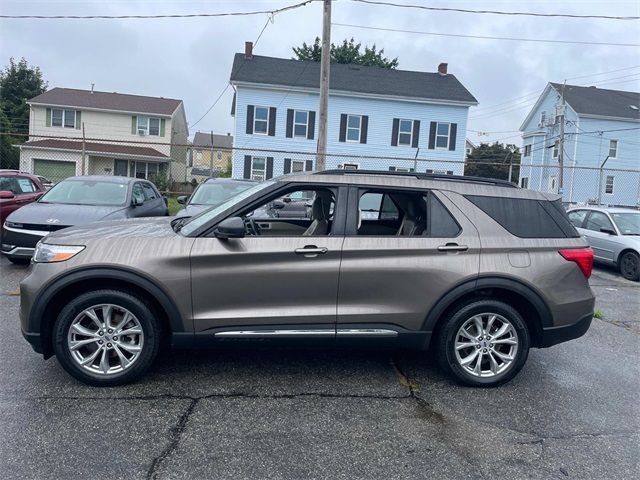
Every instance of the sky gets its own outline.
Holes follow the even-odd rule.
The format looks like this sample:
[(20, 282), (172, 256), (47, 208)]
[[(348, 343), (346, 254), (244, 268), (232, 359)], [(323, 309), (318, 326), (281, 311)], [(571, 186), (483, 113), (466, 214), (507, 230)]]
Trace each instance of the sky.
[[(5, 66), (10, 57), (25, 57), (29, 63), (40, 67), (49, 86), (89, 89), (94, 82), (96, 90), (183, 99), (191, 136), (197, 131), (232, 132), (233, 124), (230, 112), (233, 91), (229, 87), (214, 108), (196, 124), (227, 86), (234, 53), (244, 51), (244, 41), (254, 41), (265, 28), (253, 54), (292, 58), (291, 47), (312, 42), (322, 31), (322, 2), (313, 2), (307, 6), (274, 15), (271, 22), (266, 14), (222, 18), (70, 20), (0, 19), (0, 59)], [(353, 37), (364, 45), (383, 47), (386, 56), (399, 59), (399, 69), (435, 72), (440, 61), (449, 63), (449, 69), (478, 100), (479, 105), (470, 109), (467, 137), (475, 143), (496, 141), (521, 145), (518, 128), (548, 81), (561, 82), (640, 92), (640, 47), (580, 45), (446, 37), (348, 27), (333, 25), (331, 35), (334, 42)], [(439, 12), (362, 4), (349, 0), (333, 0), (332, 22), (390, 29), (467, 35), (640, 44), (640, 20), (621, 21), (594, 19), (546, 18)], [(0, 14), (76, 15), (177, 14), (270, 10), (296, 3), (300, 0), (222, 0), (218, 1), (140, 0), (79, 1), (59, 0), (0, 0)], [(394, 3), (461, 8), (556, 13), (640, 16), (640, 1), (478, 1), (468, 0), (442, 1), (398, 0)]]

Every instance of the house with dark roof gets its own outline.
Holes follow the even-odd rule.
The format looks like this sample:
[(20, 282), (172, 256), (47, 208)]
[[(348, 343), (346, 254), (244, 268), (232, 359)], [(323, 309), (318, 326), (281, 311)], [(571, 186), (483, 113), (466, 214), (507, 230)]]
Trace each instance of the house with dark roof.
[(201, 180), (205, 177), (217, 176), (218, 173), (228, 170), (231, 165), (233, 142), (233, 137), (230, 133), (224, 134), (216, 134), (208, 132), (196, 132), (192, 143), (191, 154), (188, 173), (189, 179), (194, 177)]
[(64, 88), (54, 88), (29, 100), (30, 113), (28, 141), (20, 145), (20, 166), (22, 170), (44, 176), (55, 182), (72, 175), (117, 175), (147, 178), (168, 173), (172, 162), (186, 163), (188, 129), (182, 100), (126, 94)]
[[(447, 64), (441, 63), (436, 73), (398, 70), (347, 64), (332, 64), (330, 70), (330, 91), (328, 105), (328, 121), (327, 168), (351, 168), (405, 171), (414, 170), (462, 174), (465, 156), (465, 142), (468, 108), (477, 104), (476, 99), (455, 76), (447, 72)], [(244, 53), (235, 54), (230, 80), (235, 92), (232, 108), (234, 119), (234, 141), (233, 176), (237, 178), (265, 179), (288, 172), (314, 170), (318, 123), (320, 63), (253, 55), (251, 45), (247, 44)]]
[[(606, 205), (635, 206), (640, 204), (640, 93), (554, 83), (549, 82), (520, 127), (523, 137), (522, 164), (519, 182), (522, 187), (562, 194), (564, 202), (574, 204), (601, 203)], [(564, 159), (562, 167), (563, 186), (560, 185), (559, 143), (561, 114), (564, 109)]]

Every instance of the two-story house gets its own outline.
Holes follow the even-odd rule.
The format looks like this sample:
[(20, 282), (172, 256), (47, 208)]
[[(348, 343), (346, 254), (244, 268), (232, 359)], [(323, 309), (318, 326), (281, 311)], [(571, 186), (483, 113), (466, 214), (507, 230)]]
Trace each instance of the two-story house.
[(140, 178), (148, 178), (169, 173), (171, 160), (185, 164), (188, 132), (183, 102), (175, 99), (63, 88), (54, 88), (27, 101), (30, 108), (29, 129), (29, 140), (20, 146), (20, 169), (58, 181), (69, 176), (91, 174), (133, 176)]
[[(562, 193), (564, 203), (600, 203), (610, 205), (634, 206), (640, 203), (640, 93), (553, 83), (549, 83), (524, 121), (520, 129), (523, 133), (522, 167), (520, 171), (520, 186), (541, 191)], [(563, 184), (560, 190), (560, 126), (562, 110), (564, 110), (564, 155), (562, 172)]]
[[(346, 64), (332, 64), (330, 71), (330, 91), (328, 103), (327, 151), (326, 168), (351, 168), (406, 171), (412, 170), (462, 174), (464, 166), (466, 126), (469, 106), (478, 105), (476, 100), (454, 75), (447, 73), (447, 64), (442, 63), (436, 73), (406, 71)], [(233, 170), (233, 178), (265, 179), (293, 171), (315, 170), (318, 121), (320, 63), (253, 55), (249, 41), (244, 53), (235, 55), (230, 81), (235, 91), (232, 112), (235, 124)]]
[(191, 168), (190, 173), (191, 177), (206, 177), (215, 176), (217, 172), (227, 171), (231, 165), (233, 142), (233, 137), (229, 134), (224, 135), (202, 132), (196, 132), (193, 141), (191, 152)]

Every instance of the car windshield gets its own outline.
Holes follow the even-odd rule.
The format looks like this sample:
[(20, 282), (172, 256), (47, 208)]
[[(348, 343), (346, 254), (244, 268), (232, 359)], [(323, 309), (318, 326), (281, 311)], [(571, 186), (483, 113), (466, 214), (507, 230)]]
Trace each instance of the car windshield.
[(94, 180), (67, 180), (59, 183), (50, 190), (41, 198), (40, 203), (72, 204), (81, 205), (118, 206), (126, 204), (128, 185), (114, 182)]
[(227, 182), (217, 182), (201, 184), (196, 190), (192, 196), (189, 202), (190, 205), (203, 205), (216, 206), (221, 204), (230, 198), (247, 189), (256, 184), (253, 183), (229, 181)]
[(182, 227), (180, 231), (183, 235), (187, 236), (206, 223), (221, 213), (247, 198), (255, 194), (272, 186), (276, 182), (272, 181), (267, 181), (258, 184), (241, 192), (230, 198), (225, 202), (215, 207), (209, 209), (189, 219)]
[(624, 235), (640, 235), (640, 213), (627, 212), (629, 213), (612, 213), (610, 214), (619, 230)]

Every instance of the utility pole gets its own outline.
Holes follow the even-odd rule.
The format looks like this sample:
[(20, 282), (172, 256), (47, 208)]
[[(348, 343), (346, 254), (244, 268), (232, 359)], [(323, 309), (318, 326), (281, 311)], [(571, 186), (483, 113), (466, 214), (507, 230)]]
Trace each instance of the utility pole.
[(82, 123), (82, 145), (81, 166), (81, 175), (85, 175), (85, 145), (86, 141), (85, 134), (85, 126), (83, 121)]
[(331, 0), (324, 0), (323, 13), (323, 26), (320, 81), (320, 94), (319, 117), (316, 171), (326, 170), (327, 125), (328, 121), (328, 105), (329, 85), (330, 63), (330, 53), (331, 15)]
[(566, 80), (563, 84), (561, 91), (561, 96), (560, 111), (558, 116), (560, 117), (560, 135), (558, 143), (558, 151), (559, 173), (559, 194), (563, 196), (563, 177), (564, 155), (564, 138), (565, 120), (564, 122), (565, 112), (564, 89), (566, 84)]
[(211, 148), (210, 149), (210, 157), (209, 168), (210, 166), (209, 177), (211, 178), (213, 177), (213, 173), (214, 153), (214, 140), (213, 131), (210, 131)]

